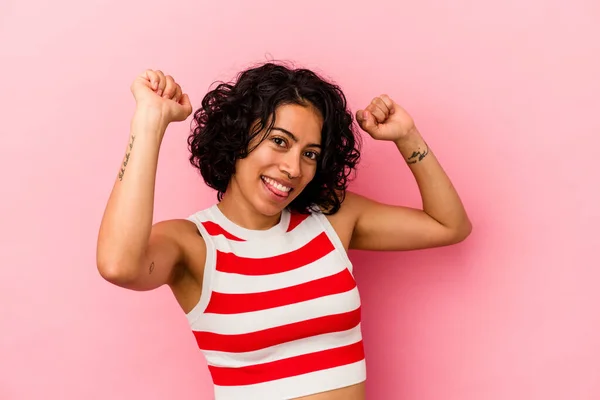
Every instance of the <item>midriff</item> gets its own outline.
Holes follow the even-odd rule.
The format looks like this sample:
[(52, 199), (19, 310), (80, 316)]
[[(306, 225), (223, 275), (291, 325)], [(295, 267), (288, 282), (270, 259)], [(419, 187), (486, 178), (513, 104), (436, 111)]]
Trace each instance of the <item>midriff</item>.
[(302, 397), (293, 400), (365, 400), (365, 383), (361, 383), (346, 387), (316, 394)]

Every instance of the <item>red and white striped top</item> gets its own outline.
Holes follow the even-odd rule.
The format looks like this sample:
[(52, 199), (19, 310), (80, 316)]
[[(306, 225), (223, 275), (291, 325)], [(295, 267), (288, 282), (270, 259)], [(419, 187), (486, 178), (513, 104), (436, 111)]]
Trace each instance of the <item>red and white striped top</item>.
[(348, 386), (366, 380), (366, 371), (361, 328), (361, 301), (352, 272), (352, 265), (338, 236), (325, 216), (319, 213), (304, 215), (284, 211), (278, 225), (268, 230), (249, 230), (233, 223), (215, 205), (188, 217), (196, 224), (206, 243), (207, 251), (202, 292), (199, 302), (186, 316), (208, 365), (215, 387), (215, 400), (290, 399)]

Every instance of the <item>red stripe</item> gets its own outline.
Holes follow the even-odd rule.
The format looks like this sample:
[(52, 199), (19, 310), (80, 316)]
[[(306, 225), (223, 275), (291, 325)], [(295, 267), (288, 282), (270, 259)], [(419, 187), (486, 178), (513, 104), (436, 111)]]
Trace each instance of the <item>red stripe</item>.
[(238, 256), (233, 253), (228, 253), (217, 251), (217, 256), (216, 269), (221, 272), (234, 273), (246, 275), (265, 275), (279, 273), (293, 270), (313, 262), (321, 258), (334, 250), (334, 247), (327, 237), (325, 232), (323, 232), (301, 248), (284, 254), (278, 255), (268, 258), (247, 258)]
[(346, 292), (354, 288), (356, 285), (354, 280), (348, 269), (344, 269), (337, 274), (289, 287), (264, 292), (235, 294), (221, 293), (214, 291), (211, 294), (210, 301), (205, 312), (219, 314), (230, 314), (251, 312), (289, 305), (318, 298), (325, 296)]
[(203, 350), (207, 350), (227, 352), (246, 352), (258, 350), (284, 343), (309, 337), (324, 334), (349, 330), (357, 326), (361, 320), (361, 307), (348, 312), (316, 318), (245, 334), (227, 335), (198, 331), (192, 331), (195, 337), (199, 347)]
[(341, 347), (271, 362), (257, 365), (235, 368), (208, 366), (215, 385), (222, 386), (250, 385), (299, 375), (307, 373), (350, 364), (364, 359), (364, 352), (363, 341)]
[(308, 218), (309, 214), (301, 214), (297, 212), (295, 212), (291, 214), (289, 225), (287, 231), (288, 232), (292, 231), (295, 228), (301, 223)]
[(224, 235), (226, 238), (231, 240), (238, 241), (245, 241), (245, 240), (237, 237), (228, 232), (223, 228), (219, 225), (211, 221), (205, 221), (207, 222), (202, 222), (202, 224), (210, 235), (212, 236), (216, 236), (220, 234)]

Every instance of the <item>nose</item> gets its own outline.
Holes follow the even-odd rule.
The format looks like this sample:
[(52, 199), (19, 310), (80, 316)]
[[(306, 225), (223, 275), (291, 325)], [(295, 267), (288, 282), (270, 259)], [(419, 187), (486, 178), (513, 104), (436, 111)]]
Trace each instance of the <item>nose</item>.
[(293, 151), (286, 152), (286, 154), (281, 163), (280, 167), (281, 171), (285, 173), (291, 179), (299, 177), (301, 173), (300, 160), (300, 155)]

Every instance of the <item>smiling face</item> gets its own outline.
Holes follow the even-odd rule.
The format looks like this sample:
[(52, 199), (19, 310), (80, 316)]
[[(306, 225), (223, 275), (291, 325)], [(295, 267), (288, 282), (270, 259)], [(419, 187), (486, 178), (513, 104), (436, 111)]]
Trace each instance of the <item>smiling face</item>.
[[(234, 174), (231, 179), (226, 196), (236, 200), (237, 204), (247, 211), (271, 217), (277, 215), (295, 199), (310, 182), (315, 175), (321, 150), (321, 134), (323, 121), (319, 113), (311, 106), (303, 106), (295, 104), (288, 104), (277, 107), (275, 122), (272, 129), (256, 148), (254, 142), (250, 144), (253, 149), (246, 158), (237, 160)], [(263, 131), (255, 137), (255, 141), (261, 140), (264, 136)]]

